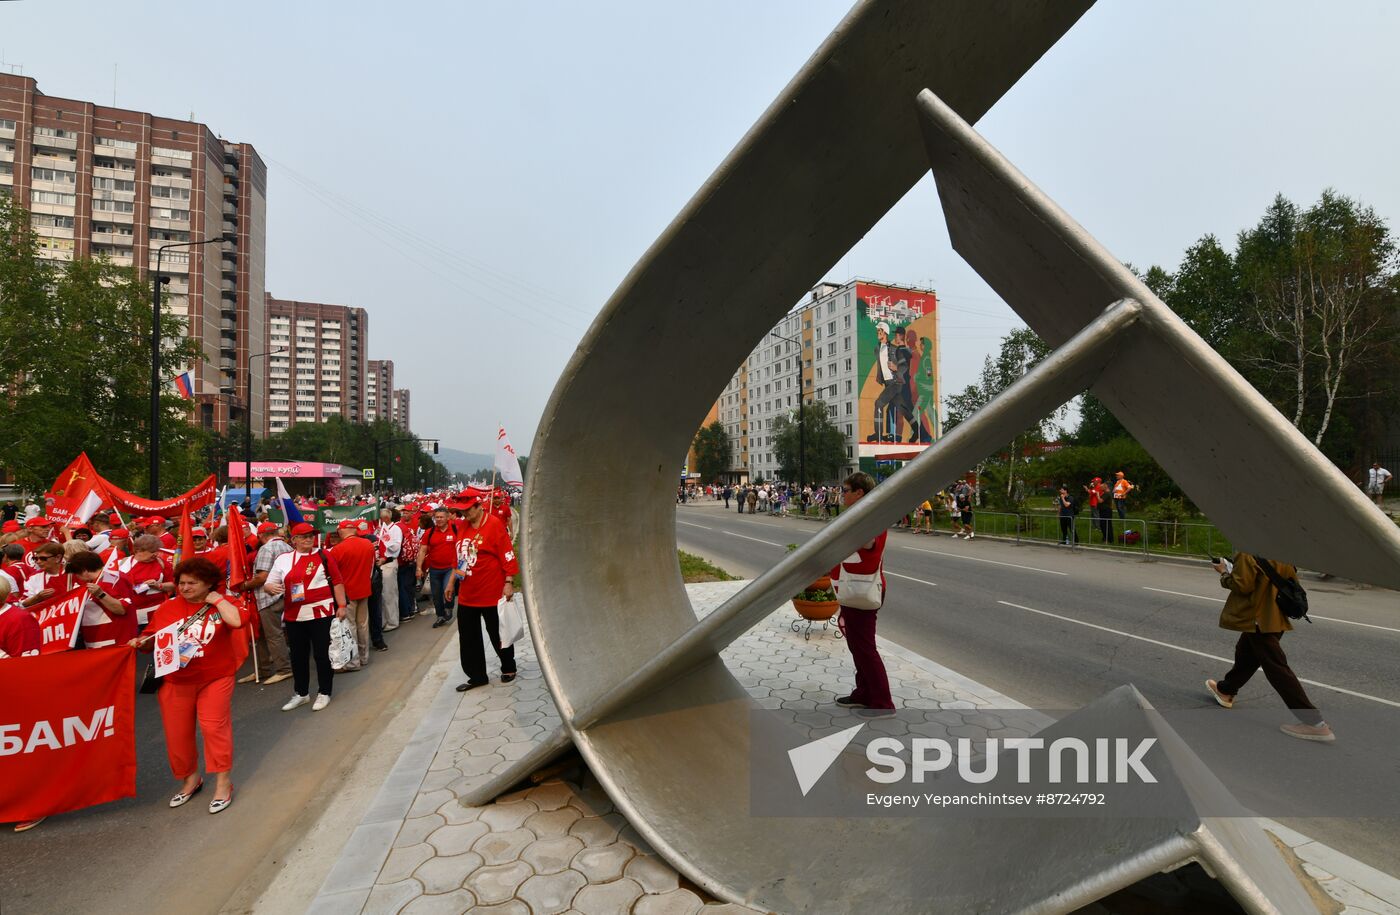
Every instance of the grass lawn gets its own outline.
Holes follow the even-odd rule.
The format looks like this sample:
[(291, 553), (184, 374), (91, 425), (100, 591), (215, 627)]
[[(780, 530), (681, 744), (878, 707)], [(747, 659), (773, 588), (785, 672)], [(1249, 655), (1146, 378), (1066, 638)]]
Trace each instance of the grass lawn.
[(735, 576), (697, 556), (677, 550), (680, 569), (685, 583), (693, 583), (736, 580)]

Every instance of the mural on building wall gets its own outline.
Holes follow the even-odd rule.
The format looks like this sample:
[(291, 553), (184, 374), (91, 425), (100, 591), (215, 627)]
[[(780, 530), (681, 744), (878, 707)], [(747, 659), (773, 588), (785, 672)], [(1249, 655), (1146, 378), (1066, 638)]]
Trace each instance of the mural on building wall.
[(876, 462), (909, 460), (940, 435), (938, 412), (938, 360), (936, 296), (933, 292), (861, 283), (856, 283), (858, 418), (857, 439), (862, 469), (874, 472)]

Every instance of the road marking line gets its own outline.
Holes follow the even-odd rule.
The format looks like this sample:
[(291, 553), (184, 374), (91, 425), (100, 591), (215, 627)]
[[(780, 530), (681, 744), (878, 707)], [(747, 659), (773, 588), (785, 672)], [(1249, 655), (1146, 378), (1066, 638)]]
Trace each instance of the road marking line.
[(885, 571), (885, 575), (903, 579), (930, 586), (937, 587), (937, 583), (932, 582), (893, 572)]
[[(1400, 633), (1400, 629), (1344, 619), (1329, 617), (1310, 613), (1310, 618), (1381, 630), (1389, 632)], [(1144, 590), (1217, 602), (1223, 602), (1225, 598), (1208, 597), (1163, 589), (1143, 586)]]
[(708, 530), (713, 530), (713, 528), (702, 525), (696, 524), (690, 522), (682, 521), (678, 519), (676, 523)]
[[(1010, 607), (1080, 625), (1159, 646), (1215, 660), (1227, 664), (1234, 664), (1233, 660), (1204, 652), (1073, 618), (1001, 600), (996, 603)], [(1299, 678), (1299, 682), (1394, 707), (1400, 708), (1400, 702), (1359, 692), (1314, 680)]]
[(1066, 576), (1070, 573), (1022, 565), (978, 557), (966, 556), (959, 554), (952, 554), (941, 551), (930, 550), (912, 547), (902, 547), (912, 551), (968, 560), (1000, 565), (1047, 574)]
[(781, 547), (785, 545), (774, 542), (736, 533), (732, 531), (723, 530), (722, 532), (728, 535), (766, 544)]

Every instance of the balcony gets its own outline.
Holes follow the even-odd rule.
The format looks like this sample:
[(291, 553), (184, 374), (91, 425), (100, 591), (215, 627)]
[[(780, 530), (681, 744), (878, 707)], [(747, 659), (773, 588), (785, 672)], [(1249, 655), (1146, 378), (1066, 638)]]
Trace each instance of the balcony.
[(152, 175), (150, 179), (151, 186), (189, 189), (192, 187), (191, 180), (188, 175), (178, 176), (171, 175), (167, 176)]
[(60, 137), (37, 134), (33, 136), (33, 144), (36, 149), (41, 147), (45, 148), (71, 150), (76, 150), (77, 144), (76, 137)]
[(236, 320), (225, 318), (221, 322), (221, 330), (231, 334), (236, 332)]
[(226, 372), (236, 372), (236, 363), (234, 359), (226, 357), (220, 359), (220, 368)]
[(220, 348), (224, 351), (232, 351), (236, 352), (237, 348), (237, 340), (235, 335), (221, 335), (220, 340)]

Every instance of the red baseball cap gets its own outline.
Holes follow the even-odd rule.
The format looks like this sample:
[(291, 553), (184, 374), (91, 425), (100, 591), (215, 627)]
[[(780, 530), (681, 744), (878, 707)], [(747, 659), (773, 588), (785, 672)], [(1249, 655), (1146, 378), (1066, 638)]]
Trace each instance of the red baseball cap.
[(353, 529), (358, 526), (358, 522), (354, 519), (347, 518), (340, 521), (337, 526), (338, 529)]
[(37, 516), (26, 521), (24, 527), (49, 527), (53, 526), (53, 522), (49, 519), (43, 516)]
[(207, 530), (201, 526), (192, 527), (192, 536), (201, 537), (207, 537)]
[(20, 523), (16, 520), (9, 520), (0, 525), (0, 532), (9, 533), (17, 532), (22, 529)]
[(119, 527), (112, 529), (109, 533), (109, 539), (130, 539), (130, 532), (124, 528)]
[(257, 526), (256, 533), (261, 534), (273, 532), (278, 530), (278, 524), (266, 521), (261, 523)]
[(293, 526), (290, 532), (293, 536), (306, 535), (314, 535), (319, 532), (315, 526), (307, 522), (303, 522)]
[(109, 523), (115, 527), (121, 526), (123, 522), (119, 514), (113, 513), (108, 516)]

